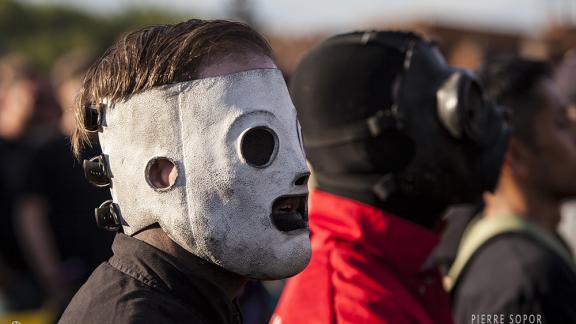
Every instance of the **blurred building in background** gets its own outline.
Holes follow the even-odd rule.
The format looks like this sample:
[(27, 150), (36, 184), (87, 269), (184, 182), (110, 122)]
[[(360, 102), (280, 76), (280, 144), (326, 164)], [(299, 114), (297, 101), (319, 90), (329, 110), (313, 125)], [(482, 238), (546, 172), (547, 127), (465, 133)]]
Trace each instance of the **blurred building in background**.
[[(526, 57), (550, 60), (554, 63), (558, 62), (567, 51), (576, 46), (576, 27), (569, 25), (551, 25), (536, 36), (526, 36), (525, 34), (481, 29), (477, 29), (438, 22), (430, 22), (423, 21), (403, 24), (395, 24), (391, 25), (383, 23), (377, 28), (384, 29), (388, 28), (417, 31), (437, 43), (440, 49), (445, 55), (450, 64), (465, 68), (474, 69), (478, 68), (486, 58), (503, 55), (521, 55)], [(318, 34), (301, 37), (294, 37), (269, 35), (269, 39), (275, 51), (280, 66), (289, 72), (293, 70), (303, 55), (318, 42), (329, 35)]]
[[(48, 1), (20, 0), (2, 0), (0, 4), (0, 51), (26, 55), (40, 70), (48, 71), (57, 57), (75, 48), (82, 48), (101, 53), (120, 33), (147, 25), (174, 22), (197, 16), (204, 19), (206, 14), (196, 15), (191, 11), (183, 12), (168, 5), (158, 9), (158, 4), (153, 1), (145, 1), (143, 6), (137, 6), (140, 2), (116, 1), (127, 4), (124, 9), (105, 14), (91, 11), (86, 0), (52, 0)], [(358, 16), (359, 23), (347, 29), (386, 28), (415, 30), (435, 41), (451, 63), (468, 68), (476, 68), (485, 57), (502, 54), (520, 54), (531, 57), (546, 58), (556, 61), (569, 49), (574, 46), (576, 39), (576, 0), (532, 0), (521, 4), (536, 6), (535, 10), (547, 10), (549, 19), (539, 28), (528, 33), (522, 30), (501, 27), (501, 18), (508, 13), (502, 12), (495, 18), (494, 24), (469, 24), (436, 18), (416, 17), (408, 16), (404, 19), (370, 18), (365, 22)], [(323, 38), (343, 29), (318, 28), (292, 33), (289, 29), (279, 30), (262, 23), (261, 1), (249, 0), (219, 0), (225, 10), (218, 16), (244, 21), (256, 27), (268, 37), (275, 51), (279, 64), (285, 71), (290, 72), (304, 53)], [(301, 13), (316, 9), (319, 17), (328, 13), (339, 5), (325, 5), (318, 10), (319, 5), (309, 6), (303, 1), (296, 1), (302, 4)], [(509, 12), (510, 17), (516, 17), (520, 12)], [(182, 3), (187, 1), (172, 0), (168, 3)], [(399, 1), (386, 1), (392, 6)], [(378, 3), (378, 8), (387, 7), (383, 3)], [(423, 1), (414, 1), (413, 6), (418, 6), (418, 2), (427, 3)], [(364, 0), (364, 6), (369, 5), (370, 0)], [(450, 1), (435, 0), (440, 3), (449, 3)], [(499, 3), (492, 1), (496, 10)], [(351, 10), (350, 17), (358, 14)], [(77, 5), (86, 3), (86, 8)], [(268, 6), (275, 6), (273, 0)], [(75, 7), (66, 4), (75, 3)]]

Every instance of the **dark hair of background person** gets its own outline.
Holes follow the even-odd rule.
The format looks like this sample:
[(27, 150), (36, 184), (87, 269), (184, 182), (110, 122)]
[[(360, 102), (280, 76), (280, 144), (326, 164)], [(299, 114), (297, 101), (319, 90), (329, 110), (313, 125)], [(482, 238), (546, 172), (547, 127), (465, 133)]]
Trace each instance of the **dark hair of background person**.
[(232, 53), (256, 53), (272, 58), (272, 50), (267, 41), (249, 26), (241, 23), (222, 20), (211, 20), (205, 21), (194, 19), (171, 25), (161, 25), (144, 28), (121, 37), (115, 46), (108, 49), (103, 55), (88, 71), (75, 108), (76, 112), (77, 126), (72, 137), (73, 149), (76, 156), (87, 141), (87, 132), (84, 126), (84, 106), (90, 104), (100, 104), (104, 98), (110, 102), (123, 99), (138, 92), (162, 85), (177, 83), (194, 79), (203, 66)]
[(528, 147), (535, 148), (534, 129), (533, 125), (536, 113), (545, 106), (544, 99), (536, 89), (540, 81), (548, 78), (552, 79), (552, 69), (550, 65), (544, 61), (532, 60), (515, 57), (495, 59), (484, 64), (479, 71), (479, 75), (484, 84), (487, 95), (500, 104), (506, 109), (510, 124), (514, 132), (514, 136), (526, 144)]

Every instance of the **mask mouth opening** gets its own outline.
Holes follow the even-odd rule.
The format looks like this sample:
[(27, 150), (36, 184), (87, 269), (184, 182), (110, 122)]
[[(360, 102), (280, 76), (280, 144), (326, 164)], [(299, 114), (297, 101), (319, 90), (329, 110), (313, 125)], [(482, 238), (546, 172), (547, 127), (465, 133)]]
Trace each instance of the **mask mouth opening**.
[(308, 228), (307, 201), (307, 195), (291, 195), (289, 196), (283, 196), (279, 197), (273, 202), (271, 218), (274, 225), (277, 229), (283, 232), (287, 232)]

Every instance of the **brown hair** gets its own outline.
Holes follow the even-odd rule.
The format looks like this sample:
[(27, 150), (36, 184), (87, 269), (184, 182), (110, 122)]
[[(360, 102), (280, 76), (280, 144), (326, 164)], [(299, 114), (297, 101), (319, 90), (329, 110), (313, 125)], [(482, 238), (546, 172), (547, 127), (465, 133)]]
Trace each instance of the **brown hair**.
[(97, 106), (105, 98), (109, 103), (126, 98), (135, 93), (159, 86), (191, 80), (197, 77), (201, 68), (231, 53), (253, 53), (272, 57), (272, 51), (266, 40), (249, 26), (241, 23), (222, 20), (199, 20), (193, 19), (178, 24), (147, 27), (123, 36), (96, 61), (88, 71), (78, 97), (75, 109), (76, 115), (76, 127), (72, 136), (72, 145), (74, 153), (77, 157), (84, 144), (89, 142), (84, 122), (85, 117), (84, 106), (93, 104)]

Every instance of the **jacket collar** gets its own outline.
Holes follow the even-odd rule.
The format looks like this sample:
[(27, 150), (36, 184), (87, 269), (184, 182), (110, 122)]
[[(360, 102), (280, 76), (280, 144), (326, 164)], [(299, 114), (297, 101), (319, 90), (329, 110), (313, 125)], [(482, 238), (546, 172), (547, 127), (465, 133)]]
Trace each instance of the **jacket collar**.
[[(124, 234), (117, 234), (112, 246), (114, 254), (108, 262), (114, 267), (137, 280), (157, 290), (170, 294), (185, 304), (190, 305), (195, 309), (202, 310), (202, 314), (209, 322), (220, 323), (241, 323), (241, 317), (237, 305), (228, 299), (223, 290), (208, 281), (200, 268), (196, 269), (191, 269), (184, 266), (173, 257), (142, 241)], [(199, 262), (208, 262), (200, 259)]]
[(316, 245), (314, 240), (335, 240), (349, 244), (358, 250), (384, 260), (399, 271), (408, 271), (414, 273), (425, 270), (424, 266), (432, 251), (440, 240), (440, 235), (419, 225), (387, 213), (377, 208), (343, 197), (324, 192), (316, 189), (311, 193), (310, 208), (310, 226), (313, 237), (313, 249)]

